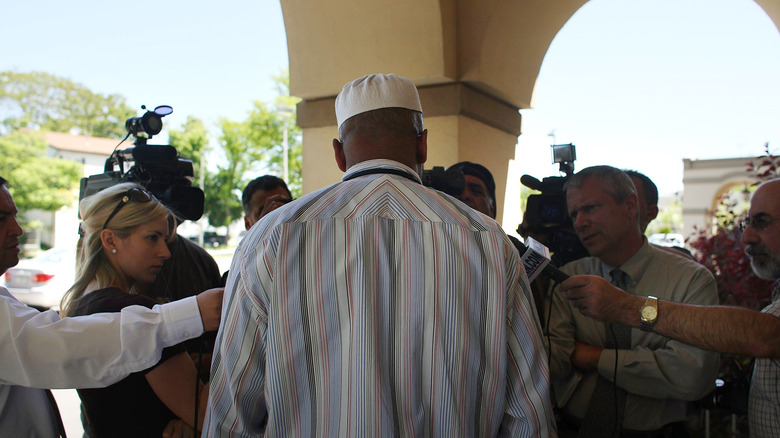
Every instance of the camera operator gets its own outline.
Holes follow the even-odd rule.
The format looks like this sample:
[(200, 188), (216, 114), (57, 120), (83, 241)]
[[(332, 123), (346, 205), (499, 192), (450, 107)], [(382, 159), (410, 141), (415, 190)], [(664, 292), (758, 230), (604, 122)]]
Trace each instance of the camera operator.
[[(192, 298), (148, 309), (141, 306), (126, 307), (121, 313), (107, 313), (84, 317), (60, 319), (55, 311), (39, 312), (15, 300), (4, 288), (0, 287), (0, 386), (0, 436), (56, 436), (56, 414), (51, 409), (43, 391), (15, 385), (43, 388), (102, 387), (122, 379), (131, 373), (147, 368), (158, 361), (164, 348), (218, 327), (221, 310), (221, 290), (208, 291)], [(0, 176), (0, 275), (19, 262), (19, 241), (22, 231), (16, 220), (17, 210), (11, 194), (5, 186), (8, 182)]]
[[(751, 437), (775, 437), (780, 429), (780, 363), (780, 283), (776, 283), (772, 293), (772, 303), (759, 313), (745, 308), (722, 306), (697, 306), (665, 301), (658, 302), (656, 322), (652, 331), (707, 350), (756, 356), (749, 398), (748, 413)], [(756, 275), (765, 279), (780, 281), (780, 179), (774, 179), (760, 185), (753, 195), (748, 218), (742, 222), (742, 241), (746, 246), (745, 251), (751, 260), (751, 266)], [(603, 321), (613, 321), (633, 327), (641, 326), (639, 310), (645, 298), (640, 295), (631, 295), (613, 287), (598, 277), (576, 276), (559, 285), (572, 305), (584, 315)]]

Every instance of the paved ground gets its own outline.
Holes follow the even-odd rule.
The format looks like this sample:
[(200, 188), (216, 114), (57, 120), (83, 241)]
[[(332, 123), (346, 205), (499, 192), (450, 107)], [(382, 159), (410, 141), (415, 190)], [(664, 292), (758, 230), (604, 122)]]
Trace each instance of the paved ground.
[[(80, 417), (80, 400), (75, 389), (69, 389), (67, 390), (52, 390), (53, 394), (57, 402), (66, 431), (67, 436), (71, 438), (77, 438), (82, 437), (83, 433)], [(234, 249), (231, 248), (227, 249), (219, 249), (209, 250), (209, 252), (214, 258), (220, 268), (220, 272), (224, 272), (229, 269)]]
[(51, 390), (57, 402), (65, 428), (67, 436), (71, 438), (77, 438), (82, 437), (83, 431), (80, 419), (80, 400), (75, 389)]

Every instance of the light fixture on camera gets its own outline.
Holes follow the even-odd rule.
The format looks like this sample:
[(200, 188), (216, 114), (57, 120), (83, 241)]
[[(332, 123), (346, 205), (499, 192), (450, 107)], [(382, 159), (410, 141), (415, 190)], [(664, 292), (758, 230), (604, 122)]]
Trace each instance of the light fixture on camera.
[(569, 176), (573, 173), (574, 168), (573, 164), (576, 159), (576, 149), (574, 144), (571, 143), (567, 144), (563, 144), (551, 145), (553, 164), (558, 163), (559, 165), (559, 170)]
[[(163, 125), (161, 118), (173, 112), (173, 107), (166, 105), (160, 105), (155, 108), (154, 111), (147, 111), (142, 116), (130, 118), (126, 121), (126, 128), (129, 133), (136, 137), (149, 138), (161, 132)], [(146, 109), (145, 104), (140, 107)]]

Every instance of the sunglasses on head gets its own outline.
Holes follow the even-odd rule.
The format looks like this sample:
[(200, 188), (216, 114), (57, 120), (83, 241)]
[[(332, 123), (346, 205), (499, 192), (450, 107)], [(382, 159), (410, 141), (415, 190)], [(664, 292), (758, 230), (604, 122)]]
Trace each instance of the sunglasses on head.
[(132, 188), (124, 193), (118, 204), (107, 218), (104, 224), (102, 229), (106, 229), (110, 221), (125, 205), (131, 201), (140, 202), (144, 203), (152, 200), (153, 196), (144, 190), (139, 188)]

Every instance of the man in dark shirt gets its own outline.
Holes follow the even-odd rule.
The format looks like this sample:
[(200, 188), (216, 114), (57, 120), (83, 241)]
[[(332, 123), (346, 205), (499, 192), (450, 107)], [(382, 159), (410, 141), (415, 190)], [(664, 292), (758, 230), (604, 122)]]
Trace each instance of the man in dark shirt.
[(242, 194), (242, 205), (245, 214), (244, 219), (246, 231), (263, 216), (281, 206), (292, 200), (292, 196), (284, 180), (272, 175), (263, 175), (251, 181), (245, 188)]

